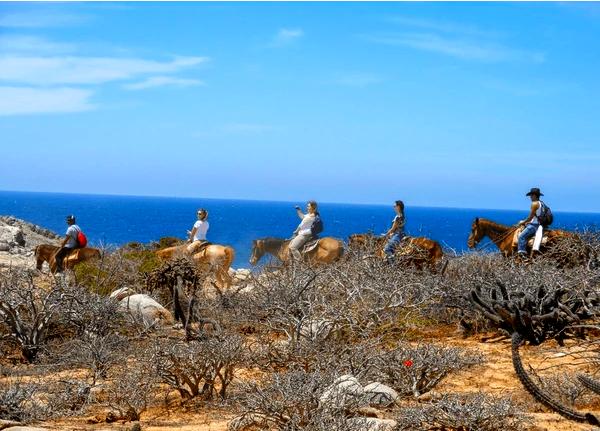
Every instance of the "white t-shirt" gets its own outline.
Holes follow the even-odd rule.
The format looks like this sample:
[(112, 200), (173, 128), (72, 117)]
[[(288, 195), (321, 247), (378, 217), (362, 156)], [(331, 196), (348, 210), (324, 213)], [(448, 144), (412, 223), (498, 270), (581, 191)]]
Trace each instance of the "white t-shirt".
[(69, 226), (66, 232), (66, 236), (70, 239), (68, 241), (65, 245), (65, 247), (70, 248), (77, 248), (78, 246), (78, 242), (77, 240), (78, 234), (81, 230), (76, 224), (72, 224), (74, 225)]
[(303, 218), (297, 229), (298, 235), (306, 235), (311, 234), (311, 227), (315, 218), (314, 214), (307, 213)]
[(196, 221), (193, 227), (196, 228), (196, 232), (194, 236), (193, 241), (205, 241), (206, 239), (206, 235), (209, 228), (209, 222), (207, 221), (203, 221), (200, 220)]

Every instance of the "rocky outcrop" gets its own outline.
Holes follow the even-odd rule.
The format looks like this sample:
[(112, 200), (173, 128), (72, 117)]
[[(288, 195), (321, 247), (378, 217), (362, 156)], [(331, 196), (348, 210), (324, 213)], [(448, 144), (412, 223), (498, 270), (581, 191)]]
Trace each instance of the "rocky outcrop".
[(48, 243), (56, 245), (60, 237), (55, 233), (49, 230), (39, 226), (16, 218), (11, 216), (0, 216), (0, 252), (7, 252), (13, 254), (31, 254), (37, 245)]

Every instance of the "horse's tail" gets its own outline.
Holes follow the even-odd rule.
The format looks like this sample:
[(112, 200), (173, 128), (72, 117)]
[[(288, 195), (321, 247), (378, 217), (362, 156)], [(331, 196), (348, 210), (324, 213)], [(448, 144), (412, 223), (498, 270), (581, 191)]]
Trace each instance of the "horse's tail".
[(224, 246), (225, 259), (223, 264), (224, 266), (226, 273), (231, 266), (235, 258), (235, 253), (234, 249), (230, 246)]

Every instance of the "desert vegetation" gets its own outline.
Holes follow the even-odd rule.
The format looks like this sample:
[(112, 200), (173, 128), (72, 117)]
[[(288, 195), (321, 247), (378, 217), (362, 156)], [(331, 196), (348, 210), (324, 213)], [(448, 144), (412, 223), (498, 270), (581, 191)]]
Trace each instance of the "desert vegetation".
[[(361, 251), (349, 251), (341, 260), (327, 266), (310, 266), (300, 263), (282, 266), (268, 265), (254, 272), (232, 271), (234, 283), (228, 290), (219, 286), (206, 269), (199, 269), (185, 256), (162, 263), (152, 253), (159, 245), (130, 244), (120, 249), (104, 249), (101, 261), (81, 264), (60, 278), (27, 268), (10, 268), (0, 271), (0, 419), (61, 429), (130, 426), (169, 428), (168, 418), (217, 412), (222, 426), (232, 430), (417, 430), (590, 429), (565, 428), (565, 424), (593, 424), (600, 406), (599, 384), (594, 377), (600, 362), (598, 341), (600, 308), (600, 240), (590, 232), (577, 239), (576, 247), (586, 247), (586, 263), (557, 267), (554, 261), (539, 259), (524, 265), (494, 254), (477, 253), (446, 257), (444, 270), (434, 272), (370, 257)], [(491, 380), (504, 382), (501, 390), (493, 390)], [(548, 423), (548, 414), (557, 426)]]

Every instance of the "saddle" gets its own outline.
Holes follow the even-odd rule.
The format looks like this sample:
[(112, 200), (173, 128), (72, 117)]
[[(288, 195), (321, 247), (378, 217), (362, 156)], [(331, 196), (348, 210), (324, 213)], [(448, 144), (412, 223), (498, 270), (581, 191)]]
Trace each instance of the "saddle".
[(187, 249), (190, 254), (195, 254), (200, 252), (204, 250), (210, 245), (212, 244), (211, 242), (207, 241), (203, 241), (199, 243), (201, 244), (194, 244), (194, 246), (190, 251), (190, 248), (191, 244)]
[[(521, 232), (524, 230), (525, 226), (521, 226), (516, 229), (513, 236), (512, 244), (513, 248), (517, 248), (518, 244), (518, 238)], [(541, 245), (546, 245), (548, 241), (548, 231), (544, 230), (542, 238)], [(535, 236), (532, 236), (528, 241), (527, 243), (528, 247), (533, 247), (535, 238)]]
[(309, 240), (303, 247), (303, 248), (301, 252), (302, 254), (306, 254), (311, 252), (317, 249), (320, 241), (320, 238), (316, 238)]

